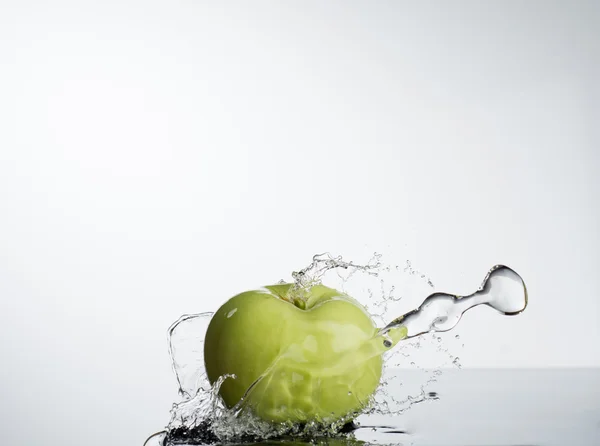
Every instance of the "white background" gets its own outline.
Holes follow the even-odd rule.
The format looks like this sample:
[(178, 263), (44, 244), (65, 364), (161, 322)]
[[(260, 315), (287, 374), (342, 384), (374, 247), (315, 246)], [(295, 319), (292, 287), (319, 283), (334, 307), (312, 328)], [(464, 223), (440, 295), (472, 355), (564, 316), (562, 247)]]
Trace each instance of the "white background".
[[(228, 4), (186, 1), (42, 2), (1, 0), (0, 11), (0, 416), (10, 444), (32, 444), (32, 435), (74, 445), (85, 434), (89, 444), (134, 444), (165, 424), (176, 389), (166, 352), (166, 328), (182, 314), (215, 309), (236, 292), (277, 281), (308, 264), (313, 254), (325, 251), (362, 263), (376, 250), (395, 265), (407, 259), (433, 279), (438, 290), (469, 292), (478, 286), (487, 269), (495, 263), (507, 263), (523, 275), (530, 290), (530, 308), (518, 318), (503, 318), (491, 311), (475, 312), (461, 322), (464, 367), (600, 367), (598, 273), (600, 266), (599, 100), (600, 10), (596, 2), (244, 2)], [(426, 296), (411, 296), (411, 305)]]

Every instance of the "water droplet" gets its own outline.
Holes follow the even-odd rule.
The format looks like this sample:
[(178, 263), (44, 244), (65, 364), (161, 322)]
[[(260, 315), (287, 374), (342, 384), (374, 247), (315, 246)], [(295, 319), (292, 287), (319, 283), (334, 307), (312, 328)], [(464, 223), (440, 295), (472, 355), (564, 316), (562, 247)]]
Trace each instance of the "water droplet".
[(456, 334), (458, 335), (455, 335), (455, 339), (460, 339), (460, 335)]

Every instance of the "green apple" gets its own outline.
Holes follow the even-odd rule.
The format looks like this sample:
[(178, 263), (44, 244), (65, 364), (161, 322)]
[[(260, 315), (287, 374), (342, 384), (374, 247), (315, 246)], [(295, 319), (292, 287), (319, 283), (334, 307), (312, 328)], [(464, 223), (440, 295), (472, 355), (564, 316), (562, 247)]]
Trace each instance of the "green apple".
[[(331, 422), (348, 417), (364, 408), (379, 384), (382, 370), (382, 353), (392, 346), (392, 342), (377, 336), (378, 330), (367, 311), (355, 300), (344, 294), (322, 285), (315, 285), (300, 296), (292, 284), (279, 284), (239, 294), (230, 299), (214, 314), (206, 333), (204, 350), (206, 370), (209, 381), (213, 384), (223, 375), (235, 375), (234, 379), (225, 379), (219, 392), (227, 406), (231, 408), (241, 402), (263, 420), (274, 422), (306, 422), (310, 421)], [(405, 330), (396, 330), (393, 334), (393, 344), (406, 335)]]

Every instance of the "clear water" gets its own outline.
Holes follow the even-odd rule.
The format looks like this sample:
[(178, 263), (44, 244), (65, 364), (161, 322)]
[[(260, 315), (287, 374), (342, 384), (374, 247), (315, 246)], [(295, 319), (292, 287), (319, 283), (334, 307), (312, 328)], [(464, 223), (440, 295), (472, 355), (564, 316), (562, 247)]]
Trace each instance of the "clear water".
[[(363, 417), (385, 417), (393, 419), (419, 403), (439, 400), (439, 393), (428, 388), (439, 381), (442, 369), (421, 370), (417, 367), (412, 389), (405, 375), (392, 372), (393, 358), (400, 356), (405, 359), (411, 356), (411, 351), (422, 348), (423, 338), (429, 338), (439, 352), (446, 353), (453, 367), (460, 368), (459, 359), (441, 345), (442, 339), (434, 333), (447, 331), (456, 326), (464, 312), (479, 305), (487, 305), (507, 315), (515, 315), (524, 310), (527, 304), (527, 293), (524, 282), (519, 275), (508, 267), (499, 265), (492, 268), (477, 291), (467, 296), (459, 296), (441, 292), (430, 294), (419, 307), (389, 322), (369, 341), (360, 346), (347, 359), (354, 362), (358, 356), (364, 360), (375, 355), (385, 355), (387, 367), (380, 386), (369, 408), (363, 412)], [(182, 401), (173, 406), (172, 417), (165, 433), (160, 433), (148, 440), (147, 444), (202, 444), (206, 443), (274, 440), (288, 442), (293, 438), (303, 438), (307, 441), (322, 441), (355, 444), (367, 428), (358, 426), (350, 420), (343, 420), (331, 425), (310, 424), (299, 426), (288, 424), (273, 426), (256, 418), (237, 407), (226, 409), (218, 396), (218, 390), (223, 380), (236, 378), (225, 376), (211, 387), (204, 374), (203, 346), (205, 333), (211, 318), (211, 312), (182, 316), (169, 330), (169, 346), (172, 363), (179, 384)], [(398, 267), (393, 268), (382, 266), (381, 257), (376, 254), (367, 265), (359, 265), (326, 254), (315, 256), (309, 266), (293, 274), (295, 299), (302, 299), (311, 286), (321, 282), (328, 272), (335, 271), (344, 286), (359, 272), (364, 276), (379, 277), (382, 272), (399, 271)], [(386, 310), (389, 303), (401, 300), (394, 295), (395, 285), (386, 290), (382, 279), (379, 297), (375, 299), (372, 290), (368, 290), (371, 303)], [(399, 442), (397, 435), (408, 435), (405, 429), (387, 427), (384, 423), (368, 429), (379, 437), (385, 434), (394, 436), (393, 444)], [(432, 280), (416, 270), (408, 262), (401, 274), (417, 277), (433, 288)], [(406, 345), (407, 349), (394, 348), (398, 343)], [(344, 357), (339, 362), (343, 368)]]
[[(433, 332), (445, 332), (454, 328), (458, 323), (466, 311), (481, 305), (486, 305), (506, 315), (516, 315), (524, 311), (527, 306), (528, 300), (527, 290), (523, 279), (512, 269), (503, 265), (496, 265), (488, 273), (477, 291), (467, 296), (462, 296), (439, 292), (429, 296), (417, 309), (395, 319), (379, 332), (383, 338), (391, 331), (397, 328), (402, 327), (406, 329), (405, 339), (411, 338)], [(389, 340), (383, 339), (384, 347), (389, 348), (394, 345)]]

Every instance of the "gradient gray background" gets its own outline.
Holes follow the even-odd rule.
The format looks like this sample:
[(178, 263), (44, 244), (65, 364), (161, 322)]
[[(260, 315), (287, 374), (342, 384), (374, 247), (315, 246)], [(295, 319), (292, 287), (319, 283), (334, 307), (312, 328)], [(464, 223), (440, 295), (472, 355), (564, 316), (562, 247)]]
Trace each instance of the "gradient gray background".
[(63, 444), (119, 444), (139, 444), (147, 433), (164, 426), (177, 391), (166, 353), (165, 329), (181, 314), (216, 309), (223, 300), (239, 291), (276, 281), (307, 264), (314, 253), (328, 251), (362, 262), (377, 250), (394, 259), (408, 259), (433, 278), (439, 290), (473, 291), (488, 267), (502, 261), (522, 273), (530, 289), (531, 305), (522, 317), (506, 320), (489, 311), (461, 322), (464, 367), (600, 367), (598, 273), (600, 268), (599, 101), (600, 10), (597, 2), (246, 2), (222, 4), (218, 2), (119, 1), (107, 2), (1, 0), (0, 7), (0, 403), (4, 441), (14, 445), (39, 443), (44, 438)]

